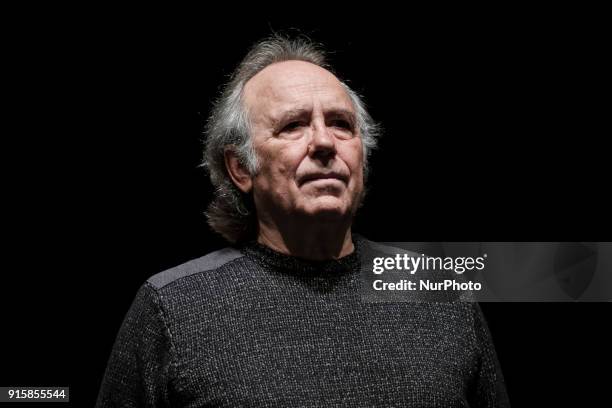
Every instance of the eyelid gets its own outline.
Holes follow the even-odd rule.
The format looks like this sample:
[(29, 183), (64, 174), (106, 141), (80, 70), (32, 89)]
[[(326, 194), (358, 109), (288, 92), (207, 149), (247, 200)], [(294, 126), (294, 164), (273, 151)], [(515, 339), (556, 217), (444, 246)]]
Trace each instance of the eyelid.
[(334, 118), (330, 120), (330, 125), (335, 125), (339, 123), (337, 122), (341, 122), (343, 124), (339, 127), (343, 127), (350, 130), (354, 129), (354, 124), (352, 120), (345, 118), (340, 117), (338, 118)]
[[(290, 131), (291, 130), (294, 130), (296, 128), (307, 124), (304, 120), (296, 119), (292, 119), (294, 120), (289, 120), (282, 124), (279, 128), (278, 133), (282, 133), (283, 132), (288, 131), (287, 128), (291, 127)], [(296, 126), (291, 126), (294, 125)]]
[[(353, 117), (348, 117), (343, 114), (334, 114), (325, 121), (327, 126), (337, 127), (352, 132), (355, 128), (355, 121)], [(279, 134), (293, 131), (300, 127), (309, 126), (309, 120), (298, 116), (299, 117), (288, 118), (280, 123), (275, 133)]]

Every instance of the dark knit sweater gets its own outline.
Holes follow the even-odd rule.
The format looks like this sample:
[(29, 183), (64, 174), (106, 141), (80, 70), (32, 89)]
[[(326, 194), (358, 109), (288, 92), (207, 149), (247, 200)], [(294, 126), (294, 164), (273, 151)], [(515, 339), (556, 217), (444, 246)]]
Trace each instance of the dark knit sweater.
[(97, 407), (377, 407), (509, 407), (502, 376), (488, 330), (478, 305), (474, 303), (365, 303), (360, 299), (359, 263), (372, 243), (354, 234), (355, 252), (337, 261), (312, 262), (281, 254), (254, 242), (239, 247), (221, 250), (151, 277), (139, 290), (118, 334), (99, 393)]

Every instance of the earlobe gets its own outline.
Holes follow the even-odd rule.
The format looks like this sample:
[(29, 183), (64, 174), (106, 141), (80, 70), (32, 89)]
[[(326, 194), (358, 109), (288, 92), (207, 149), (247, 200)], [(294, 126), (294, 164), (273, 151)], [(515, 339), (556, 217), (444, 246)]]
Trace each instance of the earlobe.
[(233, 148), (228, 146), (224, 151), (224, 156), (226, 168), (234, 184), (244, 193), (248, 193), (251, 191), (253, 182), (252, 181), (251, 175), (244, 165), (241, 162)]

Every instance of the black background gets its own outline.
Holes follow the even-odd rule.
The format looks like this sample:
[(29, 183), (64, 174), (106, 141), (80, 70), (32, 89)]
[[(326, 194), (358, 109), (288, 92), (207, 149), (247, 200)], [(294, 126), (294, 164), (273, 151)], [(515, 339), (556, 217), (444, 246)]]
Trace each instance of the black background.
[[(92, 406), (119, 326), (140, 284), (155, 273), (226, 245), (206, 225), (203, 212), (211, 197), (211, 187), (201, 167), (201, 129), (221, 85), (254, 41), (274, 30), (297, 29), (326, 45), (337, 74), (363, 95), (373, 117), (383, 125), (384, 135), (371, 163), (370, 193), (353, 229), (376, 241), (610, 241), (609, 214), (609, 126), (604, 126), (607, 65), (602, 26), (587, 15), (552, 10), (517, 12), (495, 10), (483, 17), (474, 10), (368, 14), (357, 17), (331, 12), (324, 18), (257, 17), (242, 11), (243, 18), (210, 12), (171, 13), (166, 10), (34, 10), (4, 14), (11, 25), (5, 31), (10, 107), (5, 110), (11, 126), (3, 140), (5, 254), (0, 306), (3, 322), (0, 385), (70, 385), (73, 406)], [(497, 348), (513, 406), (599, 406), (609, 400), (610, 360), (609, 304), (483, 304)]]

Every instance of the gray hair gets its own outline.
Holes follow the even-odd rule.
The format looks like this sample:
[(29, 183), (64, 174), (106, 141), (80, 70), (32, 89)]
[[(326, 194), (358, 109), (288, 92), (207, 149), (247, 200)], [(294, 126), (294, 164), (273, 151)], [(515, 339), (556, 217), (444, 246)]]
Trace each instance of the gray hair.
[[(325, 54), (319, 46), (305, 37), (292, 39), (276, 34), (255, 44), (235, 70), (215, 103), (205, 128), (204, 159), (202, 164), (208, 171), (212, 184), (216, 190), (215, 196), (205, 213), (212, 229), (219, 233), (231, 243), (235, 243), (255, 238), (257, 231), (257, 220), (252, 195), (243, 193), (233, 184), (225, 165), (224, 153), (227, 147), (233, 148), (242, 164), (252, 174), (256, 174), (258, 169), (258, 159), (252, 144), (249, 117), (242, 100), (244, 87), (248, 80), (271, 64), (291, 60), (305, 61), (319, 66), (332, 72), (326, 61)], [(379, 128), (368, 113), (359, 95), (343, 82), (341, 82), (351, 100), (356, 112), (356, 121), (362, 140), (364, 159), (364, 178), (368, 177), (368, 159), (372, 150), (376, 147), (379, 133)]]

